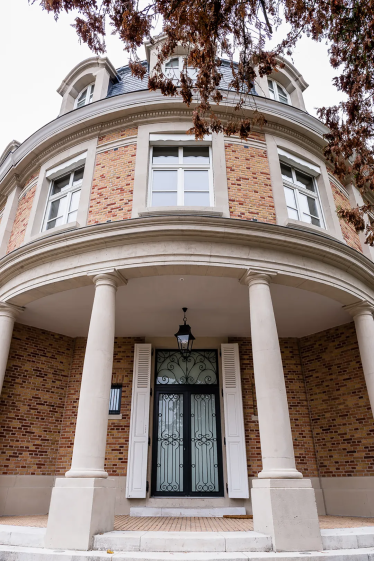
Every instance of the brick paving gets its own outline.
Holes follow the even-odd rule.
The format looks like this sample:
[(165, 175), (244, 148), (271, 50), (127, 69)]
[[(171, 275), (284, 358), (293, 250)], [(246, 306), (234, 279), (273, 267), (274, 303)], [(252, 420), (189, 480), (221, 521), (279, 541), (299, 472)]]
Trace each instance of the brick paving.
[[(253, 530), (253, 521), (250, 519), (240, 519), (208, 517), (198, 517), (194, 518), (180, 517), (131, 517), (128, 515), (117, 515), (115, 518), (114, 529), (124, 531), (151, 531), (190, 532), (248, 531)], [(319, 519), (321, 529), (350, 528), (354, 528), (366, 526), (374, 526), (374, 518), (350, 517), (328, 516), (320, 516)], [(4, 516), (0, 517), (0, 525), (26, 526), (44, 528), (47, 526), (47, 515), (40, 516)]]

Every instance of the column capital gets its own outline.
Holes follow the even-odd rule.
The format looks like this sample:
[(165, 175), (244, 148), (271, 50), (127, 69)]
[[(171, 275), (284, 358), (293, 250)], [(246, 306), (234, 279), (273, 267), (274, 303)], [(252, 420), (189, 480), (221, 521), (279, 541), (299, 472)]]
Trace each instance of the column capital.
[(262, 284), (269, 285), (273, 277), (275, 277), (277, 273), (267, 270), (261, 269), (263, 270), (252, 269), (247, 270), (242, 276), (239, 280), (240, 283), (249, 287), (255, 284)]
[(23, 312), (25, 308), (23, 307), (18, 306), (5, 302), (1, 302), (0, 300), (0, 316), (5, 316), (10, 318), (14, 320)]
[(108, 285), (112, 286), (116, 288), (121, 285), (127, 285), (128, 281), (118, 270), (114, 269), (108, 269), (106, 270), (89, 272), (88, 275), (92, 280), (95, 286), (104, 285)]
[(370, 302), (364, 301), (360, 301), (362, 302), (358, 302), (344, 306), (343, 305), (343, 309), (347, 312), (354, 318), (356, 317), (365, 315), (373, 317), (374, 306), (369, 303)]

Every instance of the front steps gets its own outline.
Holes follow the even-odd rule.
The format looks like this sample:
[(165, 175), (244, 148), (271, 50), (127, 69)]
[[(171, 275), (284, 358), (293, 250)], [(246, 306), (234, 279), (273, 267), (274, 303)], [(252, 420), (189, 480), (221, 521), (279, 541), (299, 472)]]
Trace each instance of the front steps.
[(146, 507), (130, 507), (130, 516), (137, 517), (221, 517), (224, 515), (246, 515), (246, 511), (245, 507), (209, 507), (203, 508), (163, 507)]
[(114, 531), (100, 535), (96, 535), (94, 539), (94, 550), (128, 551), (153, 552), (240, 552), (246, 551), (257, 552), (266, 552), (272, 550), (271, 538), (263, 534), (252, 532), (157, 532), (148, 531), (129, 532)]
[(127, 532), (115, 531), (95, 536), (94, 551), (55, 550), (42, 548), (46, 529), (0, 525), (0, 561), (299, 561), (306, 558), (310, 561), (374, 561), (374, 527), (326, 530), (321, 531), (322, 539), (325, 551), (319, 552), (286, 552), (274, 553), (271, 549), (270, 537), (253, 532)]

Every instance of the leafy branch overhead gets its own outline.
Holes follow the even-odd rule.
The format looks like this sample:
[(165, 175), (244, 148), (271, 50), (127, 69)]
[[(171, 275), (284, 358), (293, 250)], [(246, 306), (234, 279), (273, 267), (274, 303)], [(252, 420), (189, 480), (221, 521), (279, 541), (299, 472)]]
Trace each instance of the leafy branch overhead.
[[(188, 106), (193, 103), (193, 131), (198, 139), (210, 132), (222, 132), (247, 138), (253, 125), (264, 125), (264, 116), (256, 110), (256, 103), (251, 91), (257, 75), (266, 77), (283, 65), (279, 57), (291, 55), (300, 37), (305, 34), (317, 41), (328, 41), (331, 66), (337, 69), (337, 77), (333, 79), (337, 89), (346, 94), (346, 100), (332, 107), (323, 107), (318, 110), (319, 116), (331, 131), (326, 136), (325, 156), (333, 166), (335, 175), (341, 180), (354, 182), (361, 192), (365, 202), (361, 207), (339, 212), (341, 218), (351, 223), (358, 230), (366, 230), (368, 243), (374, 245), (374, 230), (366, 217), (374, 211), (374, 124), (373, 105), (374, 83), (374, 3), (368, 0), (155, 0), (29, 0), (30, 3), (38, 3), (57, 18), (63, 11), (76, 13), (75, 28), (79, 38), (98, 54), (105, 52), (106, 21), (110, 25), (111, 31), (119, 36), (130, 55), (130, 66), (134, 75), (143, 78), (146, 70), (138, 59), (137, 50), (146, 41), (152, 42), (152, 34), (158, 22), (162, 22), (162, 40), (154, 73), (149, 77), (149, 89), (160, 89), (165, 96), (181, 96)], [(163, 72), (164, 64), (178, 47), (187, 53), (178, 83)], [(222, 79), (220, 58), (230, 59), (232, 76), (228, 92), (224, 93), (218, 88)], [(267, 42), (283, 22), (289, 22), (291, 29), (272, 51), (267, 50)], [(223, 123), (213, 108), (225, 99), (233, 108)]]

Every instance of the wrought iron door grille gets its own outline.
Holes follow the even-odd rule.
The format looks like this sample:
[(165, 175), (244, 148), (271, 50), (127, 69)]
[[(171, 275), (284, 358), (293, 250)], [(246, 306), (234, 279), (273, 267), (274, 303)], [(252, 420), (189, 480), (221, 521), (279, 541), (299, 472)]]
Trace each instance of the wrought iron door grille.
[(205, 350), (193, 351), (186, 360), (179, 351), (171, 350), (156, 351), (156, 376), (154, 416), (152, 473), (152, 495), (157, 496), (223, 496), (222, 449), (220, 423), (220, 402), (218, 380), (218, 358), (216, 350)]

